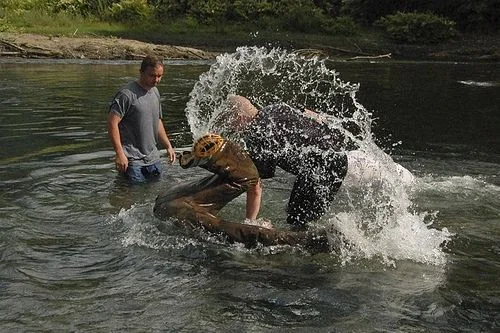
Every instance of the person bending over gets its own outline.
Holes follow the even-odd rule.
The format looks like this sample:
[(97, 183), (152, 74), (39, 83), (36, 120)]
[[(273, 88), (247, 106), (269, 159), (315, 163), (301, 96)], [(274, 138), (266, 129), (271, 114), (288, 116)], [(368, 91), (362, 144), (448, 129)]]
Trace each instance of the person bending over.
[[(232, 116), (230, 122), (232, 129), (243, 142), (246, 149), (258, 170), (260, 178), (264, 179), (274, 177), (276, 166), (296, 176), (287, 206), (287, 221), (296, 230), (304, 229), (308, 223), (319, 218), (326, 213), (342, 183), (347, 171), (348, 165), (347, 157), (344, 151), (345, 141), (342, 134), (333, 130), (326, 124), (322, 122), (318, 114), (308, 110), (298, 110), (284, 103), (270, 105), (259, 110), (246, 98), (236, 95), (229, 95), (228, 104)], [(258, 212), (260, 208), (261, 186), (257, 197), (250, 190), (247, 194), (247, 208), (252, 212)]]

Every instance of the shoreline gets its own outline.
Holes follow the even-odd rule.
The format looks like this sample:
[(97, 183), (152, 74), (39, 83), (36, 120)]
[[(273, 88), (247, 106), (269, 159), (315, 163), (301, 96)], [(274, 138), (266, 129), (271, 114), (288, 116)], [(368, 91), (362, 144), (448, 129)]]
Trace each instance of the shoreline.
[[(203, 46), (193, 47), (168, 44), (158, 44), (131, 39), (112, 37), (50, 36), (28, 33), (12, 33), (0, 32), (0, 58), (53, 59), (110, 60), (141, 60), (146, 54), (151, 53), (161, 56), (166, 60), (213, 60), (218, 55), (229, 50), (212, 51), (204, 50)], [(303, 46), (296, 48), (305, 55), (315, 55), (350, 61), (375, 59), (459, 62), (500, 62), (500, 36), (484, 36), (480, 39), (475, 36), (468, 36), (459, 40), (436, 45), (411, 45), (389, 44), (376, 46), (370, 44), (369, 52), (358, 52), (333, 45)]]
[(136, 60), (141, 59), (147, 54), (155, 54), (167, 59), (204, 60), (215, 59), (218, 53), (214, 52), (206, 51), (190, 47), (171, 45), (164, 45), (156, 44), (134, 40), (109, 37), (68, 37), (60, 36), (54, 37), (35, 34), (4, 33), (0, 33), (0, 57), (11, 57), (35, 59), (71, 59), (104, 60)]

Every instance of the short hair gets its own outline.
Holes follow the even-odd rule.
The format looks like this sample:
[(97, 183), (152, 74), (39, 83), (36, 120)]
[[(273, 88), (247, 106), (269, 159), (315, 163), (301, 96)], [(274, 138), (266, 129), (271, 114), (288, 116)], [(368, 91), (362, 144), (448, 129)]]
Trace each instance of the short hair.
[(140, 69), (141, 72), (143, 72), (149, 67), (156, 68), (154, 67), (160, 66), (164, 67), (163, 60), (161, 57), (154, 55), (147, 55), (142, 61)]

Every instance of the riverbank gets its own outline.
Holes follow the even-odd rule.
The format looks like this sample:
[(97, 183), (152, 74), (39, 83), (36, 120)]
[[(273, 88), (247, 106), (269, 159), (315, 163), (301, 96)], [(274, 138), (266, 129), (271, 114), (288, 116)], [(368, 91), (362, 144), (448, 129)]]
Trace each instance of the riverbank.
[[(179, 39), (165, 40), (151, 42), (124, 38), (91, 36), (48, 36), (36, 34), (18, 33), (0, 33), (0, 57), (46, 58), (67, 59), (118, 60), (129, 60), (140, 59), (149, 53), (154, 53), (168, 59), (193, 59), (202, 60), (213, 59), (222, 52), (229, 52), (239, 45), (270, 45), (270, 41), (256, 40), (237, 41), (225, 39), (223, 44), (219, 44), (213, 39), (208, 39), (205, 44), (198, 42), (193, 47), (186, 45), (189, 41)], [(314, 54), (349, 60), (381, 58), (390, 59), (442, 61), (465, 61), (496, 62), (500, 61), (500, 36), (492, 35), (487, 36), (477, 35), (468, 35), (453, 41), (435, 45), (406, 45), (362, 39), (338, 43), (334, 40), (330, 43), (319, 43), (306, 37), (300, 40), (290, 40), (287, 46), (302, 50), (307, 54)]]
[(71, 37), (57, 36), (57, 37), (34, 34), (4, 33), (0, 33), (0, 57), (48, 58), (63, 59), (82, 59), (105, 60), (126, 60), (141, 59), (147, 54), (153, 53), (161, 56), (167, 59), (213, 59), (219, 53), (184, 46), (166, 45), (155, 44), (136, 40), (107, 37)]

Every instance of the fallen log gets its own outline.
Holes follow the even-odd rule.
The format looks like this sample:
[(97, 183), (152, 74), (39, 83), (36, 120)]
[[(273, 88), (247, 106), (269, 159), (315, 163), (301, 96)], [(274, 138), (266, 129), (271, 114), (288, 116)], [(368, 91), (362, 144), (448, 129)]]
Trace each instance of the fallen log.
[(347, 60), (352, 60), (369, 59), (376, 59), (387, 58), (391, 58), (392, 53), (388, 53), (388, 54), (377, 55), (373, 56), (357, 56), (346, 59)]
[(14, 49), (22, 53), (26, 52), (25, 51), (25, 49), (13, 43), (9, 42), (5, 40), (0, 40), (0, 43), (4, 44), (6, 46)]
[(0, 56), (22, 56), (22, 53), (21, 52), (9, 51), (2, 51), (4, 52), (0, 52)]

